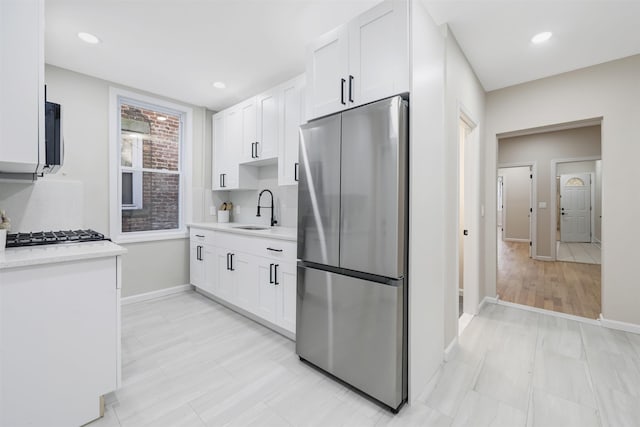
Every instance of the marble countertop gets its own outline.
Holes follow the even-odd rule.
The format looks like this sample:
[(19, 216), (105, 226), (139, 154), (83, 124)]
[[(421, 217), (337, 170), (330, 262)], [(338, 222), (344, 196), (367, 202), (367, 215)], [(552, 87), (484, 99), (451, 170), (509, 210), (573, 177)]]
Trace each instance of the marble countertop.
[(70, 243), (36, 246), (13, 248), (7, 248), (4, 252), (0, 252), (0, 270), (35, 265), (63, 262), (106, 257), (121, 255), (126, 253), (128, 250), (110, 241), (96, 241), (94, 242)]
[(279, 226), (271, 227), (265, 230), (249, 230), (236, 228), (234, 227), (251, 225), (253, 224), (231, 223), (192, 223), (187, 225), (192, 228), (205, 229), (209, 230), (220, 231), (252, 236), (284, 240), (293, 241), (297, 241), (297, 229), (294, 227), (283, 227)]

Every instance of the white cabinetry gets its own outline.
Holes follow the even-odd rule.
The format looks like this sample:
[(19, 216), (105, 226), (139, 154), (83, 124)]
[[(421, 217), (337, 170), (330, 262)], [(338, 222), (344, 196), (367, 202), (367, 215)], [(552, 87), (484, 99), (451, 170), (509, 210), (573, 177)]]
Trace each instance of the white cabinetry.
[(0, 172), (15, 173), (37, 173), (39, 160), (45, 157), (44, 145), (44, 0), (1, 0), (0, 5), (0, 68)]
[[(13, 427), (30, 426), (80, 426), (100, 417), (99, 397), (115, 390), (119, 386), (120, 363), (120, 257), (109, 256), (101, 258), (66, 261), (0, 270), (0, 370), (2, 389), (0, 396), (0, 425)], [(37, 248), (31, 253), (48, 250), (54, 258), (56, 251)]]
[(251, 122), (250, 113), (255, 114), (255, 104), (243, 103), (213, 115), (213, 161), (212, 186), (214, 190), (253, 189), (257, 188), (257, 172), (254, 167), (240, 167), (242, 140), (251, 137), (251, 127), (253, 123), (253, 134), (255, 138), (255, 116)]
[[(192, 276), (191, 283), (232, 308), (239, 309), (253, 318), (264, 323), (268, 326), (287, 333), (292, 337), (295, 333), (296, 283), (295, 254), (295, 242), (263, 238), (209, 230), (191, 229), (192, 245), (202, 244), (204, 251), (211, 250), (211, 256), (206, 251), (204, 257), (204, 274)], [(191, 267), (193, 273), (203, 261), (197, 258), (197, 252), (192, 250)], [(206, 235), (206, 242), (198, 241), (197, 235)], [(197, 281), (200, 276), (203, 281)]]
[(298, 127), (303, 123), (305, 114), (304, 91), (305, 77), (302, 75), (243, 102), (213, 115), (213, 161), (212, 186), (213, 190), (257, 189), (257, 181), (258, 167), (264, 165), (278, 163), (278, 185), (293, 185), (297, 184), (298, 158)]
[(298, 180), (299, 165), (298, 160), (299, 138), (299, 127), (304, 121), (305, 112), (304, 114), (305, 105), (304, 98), (305, 76), (301, 75), (283, 84), (280, 88), (281, 95), (280, 112), (280, 121), (281, 133), (278, 164), (278, 185), (296, 185)]
[(393, 0), (383, 2), (362, 14), (347, 24), (333, 30), (318, 39), (309, 46), (307, 52), (307, 96), (309, 119), (320, 117), (400, 93), (409, 92), (409, 47), (408, 4), (407, 0)]

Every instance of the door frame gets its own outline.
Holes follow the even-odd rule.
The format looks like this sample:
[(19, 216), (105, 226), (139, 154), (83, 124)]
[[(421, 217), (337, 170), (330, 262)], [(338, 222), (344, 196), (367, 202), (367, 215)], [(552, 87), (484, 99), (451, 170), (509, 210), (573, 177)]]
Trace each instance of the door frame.
[[(474, 315), (479, 313), (480, 297), (480, 211), (480, 129), (478, 122), (464, 105), (458, 101), (456, 119), (456, 205), (455, 276), (454, 284), (455, 292), (455, 311), (458, 315), (457, 319), (460, 319), (459, 306), (460, 262), (460, 241), (459, 237), (461, 209), (460, 198), (460, 159), (461, 153), (460, 148), (460, 123), (461, 119), (470, 129), (465, 140), (466, 151), (472, 150), (473, 160), (471, 164), (465, 161), (464, 166), (465, 176), (469, 175), (475, 177), (474, 184), (471, 188), (464, 187), (465, 207), (469, 201), (471, 217), (465, 219), (465, 224), (472, 234), (467, 245), (466, 241), (462, 249), (467, 248), (470, 256), (464, 257), (463, 270), (466, 264), (469, 268), (469, 273), (474, 279), (469, 281), (462, 272), (464, 280), (463, 313)], [(461, 332), (458, 320), (456, 323), (458, 336)]]
[[(530, 207), (529, 228), (530, 254), (530, 258), (536, 259), (540, 259), (537, 254), (537, 240), (536, 236), (537, 228), (537, 161), (526, 161), (524, 162), (498, 163), (496, 173), (497, 173), (499, 169), (521, 167), (530, 167), (531, 173), (533, 176), (530, 183)], [(507, 206), (503, 204), (503, 216), (502, 227), (505, 228)], [(503, 185), (506, 179), (503, 176)], [(496, 221), (495, 227), (497, 230), (497, 219)], [(504, 197), (504, 187), (503, 189), (503, 199)], [(496, 250), (497, 252), (498, 245), (496, 245)], [(497, 260), (496, 262), (496, 269), (497, 267)]]
[[(556, 241), (556, 231), (555, 224), (557, 224), (557, 185), (556, 181), (557, 171), (557, 165), (560, 163), (568, 163), (586, 161), (593, 161), (602, 160), (602, 155), (598, 156), (589, 156), (569, 158), (551, 159), (550, 176), (551, 185), (550, 192), (550, 223), (555, 225), (551, 227), (550, 237), (552, 242), (550, 256), (551, 260), (555, 261), (557, 260)], [(593, 242), (595, 231), (595, 210), (592, 208), (595, 200), (595, 179), (592, 178), (591, 191), (591, 207), (591, 222), (592, 230), (591, 241)], [(595, 178), (593, 173), (590, 173), (593, 178)]]

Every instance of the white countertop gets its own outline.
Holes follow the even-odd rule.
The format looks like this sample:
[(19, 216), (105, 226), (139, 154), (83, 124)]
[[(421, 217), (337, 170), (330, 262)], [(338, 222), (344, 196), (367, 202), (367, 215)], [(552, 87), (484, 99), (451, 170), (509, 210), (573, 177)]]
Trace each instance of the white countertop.
[(294, 227), (285, 227), (279, 226), (271, 227), (265, 230), (250, 230), (235, 228), (234, 227), (251, 225), (253, 224), (231, 223), (192, 223), (187, 225), (192, 228), (204, 229), (234, 233), (238, 234), (269, 238), (284, 240), (295, 241), (297, 240), (297, 229)]
[(126, 249), (109, 241), (97, 241), (93, 242), (70, 243), (36, 246), (13, 248), (7, 248), (4, 252), (0, 252), (0, 270), (35, 265), (72, 261), (121, 255), (127, 253)]

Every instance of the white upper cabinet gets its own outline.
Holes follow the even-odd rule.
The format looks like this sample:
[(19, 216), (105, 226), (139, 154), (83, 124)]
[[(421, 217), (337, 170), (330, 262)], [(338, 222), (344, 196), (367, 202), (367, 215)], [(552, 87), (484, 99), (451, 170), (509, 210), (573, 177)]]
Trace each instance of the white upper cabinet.
[(387, 1), (362, 14), (349, 25), (349, 87), (351, 91), (349, 98), (350, 106), (358, 106), (393, 95), (409, 91), (409, 73), (408, 12), (406, 2), (402, 1), (391, 2)]
[(279, 125), (279, 114), (280, 94), (277, 88), (256, 96), (257, 114), (257, 136), (254, 144), (250, 146), (250, 155), (248, 160), (254, 161), (258, 161), (274, 159), (278, 157)]
[(281, 87), (281, 104), (280, 117), (281, 135), (279, 152), (278, 171), (278, 185), (296, 185), (298, 180), (299, 165), (298, 160), (299, 134), (299, 127), (304, 121), (304, 111), (305, 105), (304, 101), (305, 77), (302, 75), (285, 83)]
[(384, 1), (362, 14), (347, 24), (329, 32), (308, 46), (306, 67), (307, 85), (308, 119), (316, 118), (361, 105), (390, 96), (409, 91), (409, 49), (408, 4), (406, 0)]
[(239, 161), (242, 162), (246, 160), (251, 160), (250, 149), (256, 141), (257, 130), (256, 121), (257, 123), (256, 102), (256, 98), (253, 97), (243, 102), (238, 106), (241, 116), (241, 135), (238, 148), (240, 151)]
[(39, 159), (44, 160), (45, 153), (44, 132), (44, 0), (1, 0), (0, 5), (0, 65), (0, 103), (0, 172), (15, 173), (38, 173)]
[(348, 26), (343, 25), (327, 33), (308, 46), (306, 61), (307, 85), (307, 99), (309, 103), (309, 112), (312, 117), (320, 117), (347, 108), (348, 101), (346, 97), (348, 70)]
[(305, 76), (301, 75), (261, 94), (213, 115), (213, 157), (212, 190), (257, 189), (258, 166), (278, 163), (278, 185), (297, 185), (298, 161), (298, 135), (299, 127), (304, 121), (305, 111), (304, 94)]
[[(242, 140), (250, 137), (252, 129), (255, 137), (255, 103), (242, 103), (213, 115), (213, 157), (212, 190), (230, 190), (243, 188), (250, 189), (257, 189), (257, 171), (251, 167), (241, 167), (239, 163), (241, 158)], [(254, 115), (251, 120), (252, 111)]]

